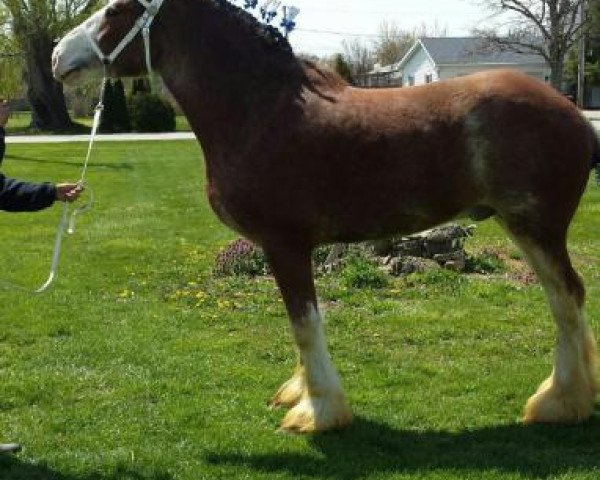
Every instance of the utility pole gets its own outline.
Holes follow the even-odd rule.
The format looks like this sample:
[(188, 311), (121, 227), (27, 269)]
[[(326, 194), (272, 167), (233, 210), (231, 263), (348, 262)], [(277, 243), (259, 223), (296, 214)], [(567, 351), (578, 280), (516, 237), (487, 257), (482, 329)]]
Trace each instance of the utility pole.
[[(577, 106), (582, 109), (585, 107), (585, 71), (586, 49), (586, 42), (585, 27), (582, 27), (580, 36), (579, 49), (578, 71), (577, 86)], [(584, 25), (586, 21), (586, 2), (582, 0), (580, 7), (580, 24)]]

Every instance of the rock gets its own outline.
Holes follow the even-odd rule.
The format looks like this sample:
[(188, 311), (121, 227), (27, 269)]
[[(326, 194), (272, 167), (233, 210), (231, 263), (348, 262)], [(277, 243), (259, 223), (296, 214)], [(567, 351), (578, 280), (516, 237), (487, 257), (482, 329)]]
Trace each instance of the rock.
[(330, 252), (324, 262), (324, 265), (327, 266), (335, 263), (339, 261), (343, 255), (347, 250), (347, 246), (343, 244), (339, 243), (331, 246)]
[(466, 255), (463, 249), (443, 254), (436, 254), (433, 258), (437, 263), (445, 268), (460, 272), (464, 271), (466, 267)]
[(425, 236), (424, 246), (428, 257), (433, 258), (435, 255), (449, 253), (463, 248), (464, 240), (469, 236), (469, 232), (464, 228), (456, 224), (450, 224), (430, 230)]
[(465, 271), (466, 267), (466, 263), (465, 262), (455, 261), (449, 261), (449, 262), (444, 263), (443, 268), (454, 271), (459, 273)]
[(416, 237), (404, 237), (397, 241), (394, 249), (397, 254), (401, 256), (423, 257), (425, 255), (425, 251), (424, 238)]
[(371, 242), (370, 243), (373, 249), (373, 253), (378, 256), (387, 256), (392, 254), (395, 246), (395, 238), (387, 238), (385, 239), (376, 240)]
[(439, 264), (432, 260), (419, 257), (406, 256), (404, 257), (397, 257), (391, 260), (391, 261), (388, 265), (389, 273), (395, 276), (406, 275), (412, 273), (423, 273), (429, 271), (436, 270), (441, 268)]

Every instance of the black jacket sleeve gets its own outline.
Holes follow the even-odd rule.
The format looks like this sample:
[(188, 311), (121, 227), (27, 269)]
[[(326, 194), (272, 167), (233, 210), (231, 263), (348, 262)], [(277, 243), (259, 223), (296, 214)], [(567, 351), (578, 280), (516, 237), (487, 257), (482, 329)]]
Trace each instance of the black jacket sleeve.
[[(0, 175), (0, 210), (11, 211), (15, 212), (22, 211), (37, 211), (48, 207), (54, 203), (56, 196), (56, 190), (54, 185), (49, 183), (31, 183), (5, 177), (1, 172)], [(5, 150), (5, 134), (4, 129), (0, 126), (0, 164), (2, 161)]]

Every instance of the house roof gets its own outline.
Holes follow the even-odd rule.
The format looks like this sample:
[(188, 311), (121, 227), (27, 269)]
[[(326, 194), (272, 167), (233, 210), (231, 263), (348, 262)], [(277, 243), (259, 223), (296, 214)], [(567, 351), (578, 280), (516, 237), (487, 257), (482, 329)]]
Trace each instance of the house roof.
[(532, 53), (520, 53), (502, 50), (496, 46), (491, 45), (481, 38), (475, 37), (423, 37), (417, 41), (405, 56), (398, 64), (399, 69), (409, 60), (420, 47), (424, 49), (435, 65), (472, 64), (544, 64), (545, 60), (541, 55)]

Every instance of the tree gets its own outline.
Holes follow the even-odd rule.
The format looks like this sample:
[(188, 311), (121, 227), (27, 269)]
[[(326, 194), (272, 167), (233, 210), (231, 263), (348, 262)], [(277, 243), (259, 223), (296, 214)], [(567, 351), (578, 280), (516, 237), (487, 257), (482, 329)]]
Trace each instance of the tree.
[(568, 52), (579, 39), (585, 26), (580, 17), (580, 9), (586, 0), (483, 0), (483, 3), (497, 15), (506, 14), (511, 14), (508, 24), (509, 30), (507, 35), (500, 36), (495, 29), (485, 30), (475, 30), (478, 34), (499, 47), (522, 53), (537, 53), (545, 59), (551, 70), (551, 84), (558, 89), (562, 87), (565, 62)]
[(344, 40), (342, 44), (344, 51), (345, 60), (347, 61), (351, 68), (353, 76), (365, 74), (371, 70), (375, 62), (374, 57), (369, 47), (359, 38), (355, 38), (348, 41)]
[[(600, 85), (600, 0), (588, 0), (587, 9), (587, 15), (588, 21), (584, 32), (585, 36), (585, 81), (586, 85)], [(565, 72), (564, 77), (566, 85), (566, 91), (575, 98), (577, 95), (578, 79), (579, 75), (580, 51), (581, 44), (579, 41), (569, 53), (565, 63)]]
[(114, 123), (113, 127), (115, 132), (127, 132), (131, 131), (131, 121), (127, 106), (127, 102), (123, 83), (121, 79), (117, 79), (113, 85), (114, 115), (113, 113)]
[(380, 65), (389, 65), (398, 62), (408, 51), (417, 37), (416, 32), (408, 32), (401, 29), (393, 22), (383, 21), (379, 27), (378, 37), (373, 43), (373, 54)]
[(114, 133), (114, 92), (112, 80), (108, 79), (105, 83), (102, 98), (103, 111), (102, 112), (99, 128), (100, 132), (105, 133)]
[(332, 63), (332, 68), (344, 79), (348, 82), (352, 84), (352, 72), (350, 66), (346, 61), (341, 53), (339, 53), (334, 56)]
[(103, 92), (102, 105), (103, 103), (103, 110), (101, 118), (100, 129), (101, 133), (119, 133), (131, 131), (131, 123), (126, 101), (123, 82), (119, 79), (115, 80), (108, 79)]
[(18, 48), (9, 33), (9, 19), (6, 10), (0, 8), (0, 89), (1, 95), (5, 98), (13, 98), (19, 96), (22, 92), (22, 85), (23, 81), (22, 74), (22, 70), (23, 60)]
[(63, 130), (73, 126), (67, 110), (62, 85), (54, 80), (51, 71), (51, 56), (55, 40), (70, 28), (88, 16), (101, 4), (103, 0), (0, 0), (0, 5), (4, 7), (8, 15), (13, 38), (23, 55), (26, 81), (28, 87), (27, 94), (32, 110), (32, 126), (44, 130)]
[(377, 39), (373, 41), (373, 54), (377, 61), (382, 65), (389, 65), (399, 62), (410, 49), (417, 39), (423, 37), (443, 37), (447, 36), (447, 28), (439, 26), (436, 21), (431, 27), (424, 23), (419, 27), (415, 28), (411, 31), (402, 30), (398, 25), (393, 22), (383, 21), (379, 26), (379, 30)]

